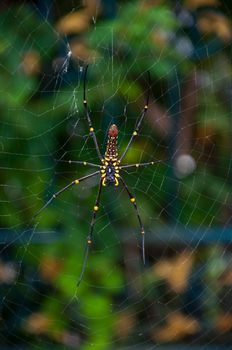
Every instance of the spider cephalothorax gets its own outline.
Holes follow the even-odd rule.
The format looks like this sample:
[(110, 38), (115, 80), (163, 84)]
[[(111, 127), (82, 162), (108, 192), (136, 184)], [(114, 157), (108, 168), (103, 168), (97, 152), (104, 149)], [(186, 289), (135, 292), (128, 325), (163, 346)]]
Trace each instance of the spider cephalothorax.
[[(135, 197), (134, 198), (120, 172), (130, 168), (136, 168), (151, 165), (158, 162), (151, 162), (121, 165), (121, 164), (131, 145), (134, 139), (138, 134), (144, 117), (148, 109), (149, 97), (149, 92), (147, 98), (146, 103), (137, 121), (133, 132), (128, 143), (121, 156), (118, 158), (118, 149), (117, 145), (118, 129), (115, 123), (111, 125), (108, 131), (108, 139), (104, 157), (103, 157), (98, 145), (98, 143), (92, 123), (92, 119), (91, 112), (88, 106), (86, 98), (86, 78), (88, 66), (87, 66), (84, 72), (84, 92), (83, 101), (87, 122), (88, 122), (90, 135), (93, 139), (99, 160), (100, 160), (101, 164), (92, 163), (84, 161), (68, 161), (70, 164), (73, 163), (92, 166), (98, 168), (98, 170), (94, 172), (74, 180), (54, 194), (52, 196), (45, 204), (34, 216), (35, 217), (39, 215), (50, 203), (65, 191), (71, 187), (80, 184), (81, 182), (94, 176), (99, 176), (99, 188), (92, 214), (92, 219), (90, 225), (90, 230), (87, 237), (85, 257), (78, 284), (79, 285), (83, 277), (87, 262), (89, 252), (89, 248), (92, 244), (93, 240), (93, 232), (97, 213), (100, 207), (100, 198), (102, 186), (118, 186), (119, 182), (126, 192), (135, 210), (139, 223), (142, 240), (142, 256), (144, 264), (145, 262), (145, 232), (138, 209)], [(150, 86), (150, 75), (148, 72), (149, 82), (149, 88)]]
[(101, 174), (102, 182), (103, 186), (107, 186), (112, 185), (118, 186), (119, 184), (118, 178), (120, 177), (119, 172), (119, 162), (118, 158), (117, 145), (118, 129), (116, 125), (112, 124), (109, 129), (108, 134), (108, 138), (106, 150), (104, 159), (102, 160), (103, 166), (102, 164), (101, 170), (102, 176)]

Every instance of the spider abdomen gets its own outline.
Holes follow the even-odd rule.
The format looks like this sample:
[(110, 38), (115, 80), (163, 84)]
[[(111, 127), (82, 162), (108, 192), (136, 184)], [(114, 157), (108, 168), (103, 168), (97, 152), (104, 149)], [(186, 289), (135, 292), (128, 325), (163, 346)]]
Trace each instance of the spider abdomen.
[(109, 129), (108, 134), (108, 138), (106, 150), (105, 155), (105, 160), (113, 160), (111, 161), (117, 160), (118, 154), (117, 145), (118, 129), (116, 125), (114, 124), (112, 124)]
[(108, 139), (106, 149), (105, 156), (103, 160), (103, 164), (101, 172), (102, 174), (102, 182), (103, 186), (108, 186), (113, 185), (118, 186), (119, 182), (118, 183), (119, 173), (119, 169), (118, 165), (119, 163), (118, 158), (117, 143), (118, 129), (116, 125), (112, 124), (109, 129), (108, 134)]

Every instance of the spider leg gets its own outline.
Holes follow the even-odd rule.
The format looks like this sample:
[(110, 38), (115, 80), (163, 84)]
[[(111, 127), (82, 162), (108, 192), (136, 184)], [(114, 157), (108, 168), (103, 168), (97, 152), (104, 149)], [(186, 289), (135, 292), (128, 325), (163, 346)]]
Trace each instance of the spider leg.
[(92, 162), (81, 161), (65, 160), (60, 160), (62, 161), (58, 161), (60, 162), (72, 164), (79, 164), (83, 165), (87, 166), (86, 165), (100, 168), (101, 166), (100, 164), (90, 163)]
[(89, 131), (91, 136), (92, 136), (95, 146), (98, 156), (101, 161), (103, 160), (103, 158), (100, 151), (97, 140), (92, 123), (91, 118), (91, 113), (88, 107), (88, 106), (86, 98), (86, 79), (87, 75), (88, 65), (87, 65), (84, 72), (84, 87), (83, 98), (83, 102), (86, 114), (87, 119), (89, 126)]
[(149, 71), (147, 72), (148, 76), (148, 85), (149, 83), (148, 93), (145, 106), (144, 107), (137, 122), (135, 126), (135, 128), (127, 145), (125, 150), (122, 155), (120, 159), (120, 163), (121, 162), (123, 158), (124, 158), (128, 151), (133, 140), (138, 134), (139, 130), (143, 120), (148, 109), (149, 100), (150, 96), (151, 84), (151, 80)]
[(38, 212), (32, 217), (32, 221), (46, 208), (49, 204), (61, 194), (68, 189), (73, 186), (78, 184), (83, 181), (89, 178), (98, 174), (99, 174), (99, 171), (97, 171), (95, 172), (90, 174), (75, 180), (74, 180), (66, 186), (57, 192), (52, 195), (52, 196)]
[(99, 209), (100, 193), (101, 195), (102, 185), (102, 178), (100, 181), (99, 188), (97, 196), (93, 210), (92, 217), (89, 234), (87, 237), (87, 241), (86, 245), (85, 254), (84, 260), (80, 276), (77, 283), (77, 287), (79, 287), (80, 284), (83, 278), (83, 277), (86, 267), (89, 254), (90, 246), (92, 245), (93, 239), (93, 232), (96, 220), (96, 214)]
[(120, 181), (121, 181), (123, 186), (128, 194), (130, 198), (130, 200), (134, 207), (135, 208), (139, 223), (142, 237), (142, 255), (143, 263), (145, 266), (145, 232), (141, 219), (136, 202), (135, 198), (130, 191), (127, 186), (125, 182), (122, 177), (120, 177)]
[(145, 167), (150, 165), (154, 165), (154, 164), (162, 162), (162, 160), (156, 160), (158, 161), (154, 161), (143, 163), (131, 164), (123, 165), (119, 167), (120, 171), (122, 169), (127, 169), (133, 167), (139, 168), (140, 167)]

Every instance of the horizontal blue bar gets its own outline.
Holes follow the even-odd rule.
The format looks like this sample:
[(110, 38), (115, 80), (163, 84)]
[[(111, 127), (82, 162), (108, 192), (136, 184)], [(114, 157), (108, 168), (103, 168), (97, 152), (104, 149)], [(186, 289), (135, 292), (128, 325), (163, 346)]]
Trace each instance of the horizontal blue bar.
[[(146, 243), (153, 243), (157, 245), (174, 245), (174, 244), (190, 246), (214, 244), (228, 244), (232, 243), (232, 227), (215, 226), (211, 227), (205, 226), (167, 226), (163, 225), (146, 230)], [(0, 229), (0, 244), (5, 244), (9, 243), (16, 244), (24, 244), (29, 242), (36, 244), (51, 243), (60, 240), (67, 240), (67, 235), (60, 231), (50, 230), (44, 230), (42, 231), (30, 229), (22, 230)], [(120, 235), (122, 240), (129, 242), (134, 239), (134, 235), (130, 234), (131, 230), (124, 228), (120, 229), (121, 233)]]
[(62, 235), (60, 232), (56, 231), (49, 230), (43, 231), (36, 231), (32, 229), (25, 229), (25, 231), (21, 230), (1, 229), (0, 230), (0, 243), (1, 245), (9, 243), (14, 244), (25, 244), (29, 242), (34, 243), (41, 243), (39, 244), (47, 243), (45, 244), (51, 243), (60, 239)]
[[(232, 227), (228, 226), (211, 226), (213, 227), (205, 226), (164, 226), (158, 226), (146, 231), (146, 244), (153, 244), (162, 246), (165, 245), (177, 245), (192, 246), (214, 244), (228, 244), (232, 243)], [(130, 234), (130, 230), (124, 230), (122, 236), (125, 241), (129, 242), (132, 238)]]
[(153, 242), (157, 244), (167, 244), (167, 243), (188, 245), (192, 245), (196, 246), (198, 244), (202, 245), (205, 244), (216, 244), (214, 243), (228, 244), (232, 243), (232, 227), (222, 226), (211, 226), (213, 227), (205, 226), (158, 226), (155, 228), (147, 231), (146, 238), (147, 242)]

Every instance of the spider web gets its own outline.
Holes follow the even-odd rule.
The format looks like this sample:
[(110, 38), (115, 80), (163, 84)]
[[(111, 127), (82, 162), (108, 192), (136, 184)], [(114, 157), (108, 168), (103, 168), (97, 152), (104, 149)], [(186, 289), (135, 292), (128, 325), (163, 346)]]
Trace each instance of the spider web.
[[(190, 346), (194, 349), (218, 349), (231, 342), (231, 231), (230, 227), (231, 217), (231, 133), (230, 129), (231, 65), (225, 50), (230, 48), (228, 41), (213, 41), (213, 46), (204, 32), (194, 48), (189, 31), (192, 18), (187, 8), (166, 6), (156, 7), (155, 12), (142, 8), (150, 2), (118, 4), (117, 25), (113, 26), (106, 11), (97, 16), (100, 6), (95, 7), (90, 29), (83, 36), (75, 37), (62, 35), (60, 27), (53, 24), (49, 16), (56, 6), (57, 18), (83, 11), (82, 4), (73, 1), (67, 6), (52, 1), (45, 15), (39, 4), (22, 2), (20, 6), (4, 9), (0, 18), (1, 33), (2, 111), (2, 130), (0, 142), (2, 159), (1, 172), (1, 254), (0, 269), (1, 297), (1, 346), (13, 348), (42, 348), (111, 349), (172, 349)], [(51, 197), (57, 191), (75, 179), (93, 172), (95, 168), (68, 162), (75, 161), (99, 162), (93, 141), (89, 135), (87, 120), (82, 107), (84, 59), (90, 63), (87, 81), (87, 98), (92, 114), (92, 120), (101, 151), (104, 156), (108, 128), (113, 122), (119, 127), (119, 154), (123, 153), (144, 105), (149, 90), (146, 71), (150, 71), (152, 79), (149, 109), (138, 136), (133, 142), (125, 159), (125, 164), (161, 160), (150, 167), (129, 169), (121, 172), (129, 188), (136, 198), (140, 214), (146, 231), (146, 266), (142, 266), (140, 230), (136, 214), (123, 188), (103, 188), (94, 233), (94, 246), (91, 250), (83, 280), (78, 290), (76, 285), (83, 263), (85, 246), (99, 179), (94, 177), (66, 191), (33, 220), (33, 216)], [(180, 117), (180, 107), (185, 117)], [(126, 26), (129, 17), (132, 23)]]

